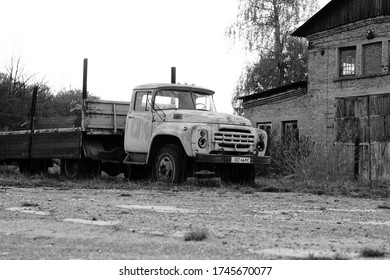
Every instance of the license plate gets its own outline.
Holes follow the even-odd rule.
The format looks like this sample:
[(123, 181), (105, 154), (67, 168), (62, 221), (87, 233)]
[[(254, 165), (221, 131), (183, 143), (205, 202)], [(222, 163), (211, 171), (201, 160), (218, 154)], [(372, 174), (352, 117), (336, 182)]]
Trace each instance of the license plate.
[(232, 157), (231, 159), (231, 163), (251, 163), (251, 159), (247, 157)]

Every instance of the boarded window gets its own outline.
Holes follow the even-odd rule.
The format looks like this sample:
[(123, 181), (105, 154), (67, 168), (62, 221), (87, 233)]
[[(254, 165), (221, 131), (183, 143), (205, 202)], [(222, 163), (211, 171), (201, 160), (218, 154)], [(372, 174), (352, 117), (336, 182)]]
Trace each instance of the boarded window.
[(339, 65), (339, 72), (341, 77), (344, 76), (351, 76), (356, 75), (356, 48), (354, 45), (353, 47), (339, 48), (340, 53), (339, 58), (340, 56)]
[(390, 179), (390, 167), (389, 163), (390, 159), (390, 94), (382, 94), (378, 95), (369, 95), (356, 97), (336, 98), (336, 140), (339, 144), (344, 143), (354, 157), (354, 162), (355, 177), (359, 174), (364, 178), (370, 179), (381, 178)]
[(339, 98), (336, 101), (336, 141), (347, 143), (381, 141), (390, 141), (390, 94), (383, 94), (381, 95), (377, 95), (357, 97)]
[(298, 141), (299, 139), (299, 137), (298, 124), (296, 120), (292, 121), (286, 121), (282, 122), (282, 136), (283, 140), (286, 140), (291, 141), (289, 140), (294, 140)]
[(363, 74), (366, 75), (374, 74), (378, 74), (382, 73), (382, 42), (376, 42), (378, 43), (374, 43), (363, 45)]

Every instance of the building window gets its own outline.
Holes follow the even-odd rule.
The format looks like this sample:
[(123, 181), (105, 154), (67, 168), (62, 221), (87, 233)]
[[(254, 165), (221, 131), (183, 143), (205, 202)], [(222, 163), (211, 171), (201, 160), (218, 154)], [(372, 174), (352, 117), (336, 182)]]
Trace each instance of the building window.
[(298, 124), (296, 120), (292, 121), (286, 121), (282, 122), (282, 139), (285, 140), (289, 141), (294, 140), (298, 141), (299, 139), (299, 135)]
[(265, 122), (261, 123), (257, 123), (257, 128), (261, 129), (265, 131), (266, 131), (268, 137), (269, 136), (270, 136), (272, 128), (272, 123), (270, 122)]
[(377, 74), (381, 74), (382, 72), (382, 42), (378, 42), (376, 43), (372, 43), (363, 45), (363, 73), (364, 75)]
[(339, 74), (341, 77), (346, 76), (351, 76), (356, 75), (356, 46), (352, 46), (354, 47), (350, 47), (340, 48), (339, 51), (340, 51), (339, 56)]

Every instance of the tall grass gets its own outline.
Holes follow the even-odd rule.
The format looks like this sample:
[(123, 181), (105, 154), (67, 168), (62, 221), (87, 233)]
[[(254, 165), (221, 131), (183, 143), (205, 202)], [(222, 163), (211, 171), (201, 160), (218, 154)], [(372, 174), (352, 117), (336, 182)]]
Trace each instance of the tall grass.
[(301, 180), (326, 180), (349, 179), (353, 176), (354, 158), (344, 146), (338, 145), (328, 145), (324, 143), (316, 143), (309, 137), (300, 136), (298, 139), (290, 136), (282, 139), (273, 137), (271, 153), (272, 162), (270, 169), (274, 174), (283, 175), (283, 176), (290, 175)]

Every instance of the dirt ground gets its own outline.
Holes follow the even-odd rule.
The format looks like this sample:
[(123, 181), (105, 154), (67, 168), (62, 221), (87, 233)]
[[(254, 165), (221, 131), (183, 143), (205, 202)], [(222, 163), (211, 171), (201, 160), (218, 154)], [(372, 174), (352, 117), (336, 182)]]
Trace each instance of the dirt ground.
[[(294, 193), (271, 193), (221, 188), (180, 188), (150, 189), (146, 186), (135, 189), (92, 189), (77, 188), (77, 183), (71, 188), (59, 188), (51, 185), (28, 188), (16, 184), (0, 183), (0, 260), (25, 259), (241, 259), (362, 259), (362, 250), (369, 249), (385, 253), (381, 258), (390, 259), (390, 210), (387, 201)], [(187, 232), (207, 234), (203, 241), (184, 241)]]

